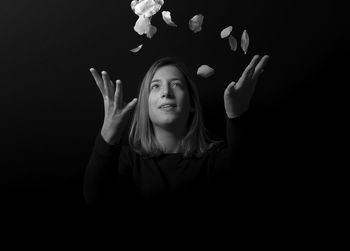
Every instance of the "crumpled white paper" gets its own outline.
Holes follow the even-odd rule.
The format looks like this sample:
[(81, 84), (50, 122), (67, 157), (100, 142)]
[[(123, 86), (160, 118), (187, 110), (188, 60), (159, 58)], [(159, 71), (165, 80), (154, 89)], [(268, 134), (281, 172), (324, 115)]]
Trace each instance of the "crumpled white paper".
[(189, 29), (193, 31), (195, 33), (199, 32), (200, 31), (201, 31), (204, 18), (205, 17), (201, 14), (198, 14), (196, 15), (189, 20)]
[(141, 15), (137, 21), (136, 21), (134, 29), (139, 35), (147, 34), (147, 33), (149, 30), (151, 25), (150, 20), (149, 18), (146, 18), (142, 16)]
[(222, 38), (228, 37), (232, 31), (233, 27), (231, 26), (229, 26), (227, 27), (221, 31), (220, 36)]
[(135, 14), (139, 16), (143, 16), (147, 18), (149, 18), (151, 17), (159, 11), (164, 3), (164, 0), (133, 0), (131, 3), (131, 8), (135, 13)]
[(246, 54), (248, 49), (249, 43), (249, 36), (246, 30), (244, 30), (241, 37), (241, 47), (244, 52), (244, 54)]
[(207, 78), (211, 76), (215, 73), (215, 70), (209, 66), (207, 65), (201, 65), (197, 70), (197, 75), (198, 75), (202, 77)]
[(164, 3), (164, 0), (133, 0), (131, 3), (131, 8), (139, 17), (135, 24), (134, 29), (139, 35), (141, 35), (146, 34), (148, 38), (151, 38), (156, 33), (157, 29), (155, 26), (151, 25), (151, 20), (152, 16), (158, 12), (161, 8)]
[(170, 26), (177, 27), (177, 25), (172, 21), (171, 17), (171, 13), (168, 11), (162, 11), (162, 17), (166, 24), (168, 24)]
[(152, 38), (157, 31), (157, 28), (155, 26), (151, 25), (150, 24), (149, 29), (146, 33), (146, 34), (148, 38)]

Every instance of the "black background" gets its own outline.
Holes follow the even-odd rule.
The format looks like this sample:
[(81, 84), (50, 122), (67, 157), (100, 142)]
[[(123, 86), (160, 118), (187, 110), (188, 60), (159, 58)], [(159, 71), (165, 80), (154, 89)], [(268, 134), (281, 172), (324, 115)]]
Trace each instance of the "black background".
[[(249, 148), (246, 167), (256, 187), (271, 202), (283, 197), (296, 203), (294, 191), (299, 191), (309, 179), (317, 164), (324, 156), (317, 150), (330, 147), (325, 141), (326, 133), (322, 126), (332, 113), (329, 103), (333, 90), (330, 86), (339, 84), (341, 72), (345, 73), (346, 69), (340, 60), (347, 50), (344, 43), (346, 18), (336, 12), (337, 7), (335, 2), (279, 1), (204, 1), (196, 0), (166, 1), (162, 9), (171, 11), (174, 22), (178, 24), (178, 28), (169, 27), (163, 22), (160, 12), (152, 18), (152, 22), (159, 30), (152, 39), (137, 34), (133, 29), (137, 17), (130, 8), (130, 1), (84, 0), (68, 1), (48, 0), (2, 0), (0, 8), (0, 63), (1, 141), (0, 178), (1, 208), (29, 218), (34, 211), (38, 215), (49, 215), (56, 218), (63, 214), (84, 215), (85, 206), (82, 195), (83, 174), (96, 136), (102, 125), (103, 115), (103, 102), (102, 97), (89, 71), (92, 66), (100, 71), (106, 70), (113, 79), (122, 79), (124, 86), (124, 98), (126, 102), (137, 96), (137, 87), (148, 67), (161, 56), (179, 56), (186, 62), (194, 75), (197, 68), (202, 64), (207, 64), (215, 68), (217, 74), (207, 79), (195, 77), (200, 93), (206, 126), (216, 138), (225, 138), (223, 93), (228, 83), (239, 78), (244, 68), (255, 54), (269, 54), (271, 59), (260, 79), (250, 107), (251, 118)], [(233, 25), (233, 35), (238, 39), (245, 28), (251, 40), (247, 56), (239, 48), (235, 53), (229, 50), (228, 41), (219, 37), (220, 31), (229, 25)], [(199, 12), (204, 15), (203, 31), (195, 34), (188, 29), (188, 20)], [(144, 47), (136, 54), (128, 51), (142, 43)]]

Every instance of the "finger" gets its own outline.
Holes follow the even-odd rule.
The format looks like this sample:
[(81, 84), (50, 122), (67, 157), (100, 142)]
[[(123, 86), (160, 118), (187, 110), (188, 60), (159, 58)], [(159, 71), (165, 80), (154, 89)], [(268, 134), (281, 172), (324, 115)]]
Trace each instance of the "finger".
[(115, 90), (115, 85), (113, 81), (111, 80), (110, 79), (110, 84), (112, 88), (113, 92), (113, 95)]
[(116, 88), (114, 96), (114, 102), (117, 107), (122, 107), (123, 103), (123, 93), (122, 84), (121, 80), (117, 79), (119, 80), (116, 80)]
[(98, 73), (94, 68), (90, 68), (90, 71), (94, 79), (96, 84), (100, 90), (103, 96), (104, 94), (105, 96), (105, 89), (104, 91), (103, 81), (101, 77)]
[(236, 82), (233, 81), (226, 87), (225, 92), (229, 94), (234, 87), (235, 87), (236, 83)]
[(265, 55), (256, 66), (254, 71), (253, 78), (255, 80), (257, 79), (264, 70), (265, 65), (266, 65), (270, 58), (269, 55)]
[(127, 104), (123, 111), (125, 113), (127, 113), (131, 111), (136, 105), (138, 101), (137, 98), (134, 98), (132, 101)]
[(235, 87), (237, 89), (241, 88), (241, 87), (246, 81), (246, 80), (251, 78), (252, 76), (252, 72), (253, 72), (256, 65), (257, 64), (260, 57), (259, 55), (255, 55), (251, 61), (245, 69)]
[(251, 72), (255, 67), (258, 62), (260, 57), (259, 55), (255, 55), (242, 74), (241, 78), (244, 80), (245, 79), (251, 74)]
[(112, 87), (110, 83), (110, 79), (108, 73), (106, 71), (102, 71), (102, 77), (104, 86), (106, 91), (106, 95), (109, 99), (113, 100), (113, 96), (114, 98)]
[[(110, 79), (110, 83), (112, 94), (112, 96), (115, 96), (116, 86), (116, 84), (111, 80)], [(113, 101), (114, 103), (114, 98)]]

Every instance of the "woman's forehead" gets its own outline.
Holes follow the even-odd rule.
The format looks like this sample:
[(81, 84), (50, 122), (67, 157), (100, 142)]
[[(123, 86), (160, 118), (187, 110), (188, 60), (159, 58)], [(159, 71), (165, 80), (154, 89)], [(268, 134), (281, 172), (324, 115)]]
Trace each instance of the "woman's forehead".
[(174, 65), (165, 65), (156, 70), (156, 71), (152, 79), (153, 80), (166, 78), (166, 79), (170, 78), (174, 79), (183, 79), (183, 75), (181, 71)]

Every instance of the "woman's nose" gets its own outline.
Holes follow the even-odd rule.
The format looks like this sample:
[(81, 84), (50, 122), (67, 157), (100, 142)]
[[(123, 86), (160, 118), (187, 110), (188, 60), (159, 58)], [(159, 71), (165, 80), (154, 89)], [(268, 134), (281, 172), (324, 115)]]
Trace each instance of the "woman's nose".
[(162, 92), (162, 96), (168, 96), (173, 94), (171, 89), (168, 85), (164, 85)]

